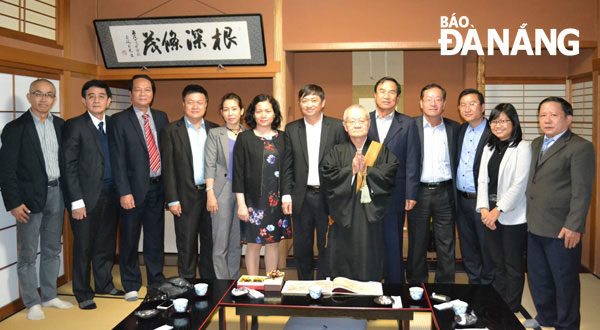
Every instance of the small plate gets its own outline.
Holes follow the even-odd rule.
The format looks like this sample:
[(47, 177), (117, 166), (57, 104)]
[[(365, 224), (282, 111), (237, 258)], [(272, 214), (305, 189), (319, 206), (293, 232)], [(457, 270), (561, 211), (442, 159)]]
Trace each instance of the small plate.
[(249, 293), (249, 289), (245, 287), (240, 287), (242, 288), (234, 288), (231, 290), (231, 294), (234, 296), (240, 296), (245, 295)]
[(377, 297), (374, 300), (374, 302), (380, 305), (385, 306), (392, 305), (394, 301), (390, 296), (386, 296), (385, 295)]
[(134, 312), (134, 316), (135, 314), (137, 317), (145, 319), (154, 317), (155, 316), (159, 313), (159, 310), (155, 309), (149, 309), (145, 310), (138, 310)]

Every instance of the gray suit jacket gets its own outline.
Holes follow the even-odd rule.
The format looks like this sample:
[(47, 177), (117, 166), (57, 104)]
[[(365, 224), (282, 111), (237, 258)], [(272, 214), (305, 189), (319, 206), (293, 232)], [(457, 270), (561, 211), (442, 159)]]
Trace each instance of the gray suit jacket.
[(528, 230), (535, 235), (556, 238), (563, 227), (581, 233), (585, 232), (585, 223), (592, 196), (595, 170), (595, 155), (592, 143), (567, 130), (551, 147), (546, 150), (542, 159), (538, 161), (543, 142), (544, 136), (537, 137), (532, 143), (532, 159), (526, 195), (527, 199), (527, 212)]
[[(214, 128), (208, 132), (207, 139), (205, 146), (205, 178), (214, 178), (214, 190), (215, 196), (219, 196), (227, 179), (229, 165), (231, 161), (229, 151), (229, 141), (226, 127), (223, 126)], [(244, 127), (243, 130), (247, 130)]]

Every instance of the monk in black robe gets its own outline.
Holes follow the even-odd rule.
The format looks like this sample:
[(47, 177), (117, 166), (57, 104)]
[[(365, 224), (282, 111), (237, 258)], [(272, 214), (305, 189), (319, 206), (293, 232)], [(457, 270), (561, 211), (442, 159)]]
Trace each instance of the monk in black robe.
[[(341, 276), (362, 281), (381, 281), (385, 274), (385, 247), (382, 221), (388, 201), (393, 191), (398, 160), (386, 147), (366, 138), (370, 123), (368, 112), (361, 105), (354, 105), (345, 110), (343, 124), (350, 137), (350, 142), (335, 146), (325, 157), (321, 169), (324, 180), (322, 184), (333, 221), (329, 228), (327, 247), (331, 277)], [(379, 151), (368, 150), (380, 147)]]

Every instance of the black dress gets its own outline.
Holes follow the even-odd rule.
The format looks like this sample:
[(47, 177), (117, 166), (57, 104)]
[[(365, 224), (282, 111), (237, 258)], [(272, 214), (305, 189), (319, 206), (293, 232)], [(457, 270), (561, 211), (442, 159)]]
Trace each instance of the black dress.
[(291, 224), (287, 215), (283, 215), (280, 194), (280, 163), (283, 159), (273, 140), (281, 138), (279, 133), (276, 134), (270, 138), (259, 137), (253, 134), (255, 138), (260, 140), (263, 146), (262, 179), (260, 196), (254, 197), (250, 194), (245, 194), (246, 204), (248, 208), (249, 216), (248, 222), (242, 222), (241, 231), (241, 238), (243, 243), (250, 243), (265, 244), (278, 242), (282, 239), (291, 237)]

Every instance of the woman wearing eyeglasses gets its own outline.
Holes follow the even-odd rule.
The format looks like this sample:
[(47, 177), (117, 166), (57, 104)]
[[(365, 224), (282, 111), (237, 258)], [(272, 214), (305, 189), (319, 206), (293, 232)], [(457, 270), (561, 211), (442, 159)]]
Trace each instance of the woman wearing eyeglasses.
[(519, 312), (524, 284), (523, 258), (525, 253), (527, 233), (526, 212), (526, 198), (525, 194), (530, 167), (531, 157), (531, 146), (529, 141), (522, 140), (522, 132), (517, 112), (511, 103), (503, 103), (496, 106), (492, 111), (489, 118), (492, 133), (483, 152), (479, 171), (476, 210), (481, 213), (481, 220), (487, 228), (485, 234), (488, 242), (495, 273), (493, 285), (507, 303), (513, 312)]

